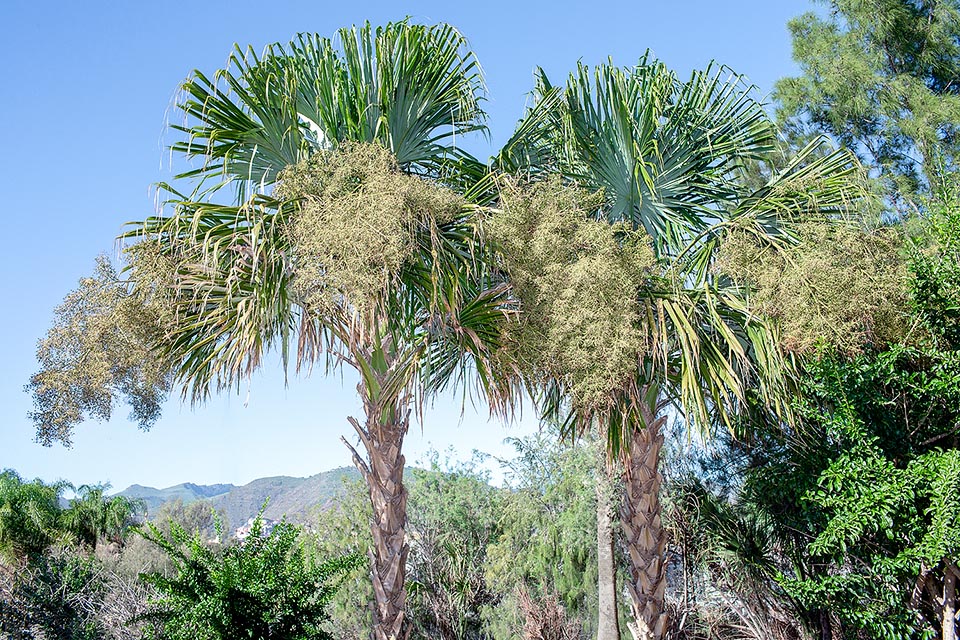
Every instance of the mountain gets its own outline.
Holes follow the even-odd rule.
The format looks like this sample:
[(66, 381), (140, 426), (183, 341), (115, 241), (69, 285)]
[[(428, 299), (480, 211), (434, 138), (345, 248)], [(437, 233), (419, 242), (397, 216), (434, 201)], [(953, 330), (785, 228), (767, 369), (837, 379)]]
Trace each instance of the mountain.
[(158, 489), (151, 487), (134, 484), (118, 494), (129, 498), (141, 500), (145, 503), (150, 514), (155, 513), (160, 505), (171, 500), (180, 499), (186, 504), (199, 499), (207, 499), (227, 493), (236, 487), (232, 484), (198, 485), (191, 483), (183, 483), (163, 489)]
[(334, 502), (341, 491), (345, 482), (358, 479), (360, 474), (352, 467), (342, 467), (304, 478), (281, 476), (257, 479), (245, 485), (237, 486), (231, 484), (199, 485), (187, 482), (164, 489), (132, 485), (119, 494), (127, 497), (144, 500), (148, 508), (148, 514), (155, 514), (160, 505), (169, 500), (180, 499), (186, 504), (201, 499), (209, 499), (213, 507), (225, 513), (227, 526), (232, 530), (242, 525), (258, 513), (267, 500), (264, 517), (271, 520), (279, 520), (285, 517), (291, 522), (306, 523), (316, 511), (326, 509)]

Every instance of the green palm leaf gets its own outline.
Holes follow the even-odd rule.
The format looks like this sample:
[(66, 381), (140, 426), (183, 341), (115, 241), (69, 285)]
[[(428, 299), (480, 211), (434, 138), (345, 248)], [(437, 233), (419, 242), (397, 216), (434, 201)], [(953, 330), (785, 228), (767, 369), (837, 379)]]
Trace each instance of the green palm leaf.
[(374, 29), (370, 24), (339, 31), (334, 39), (301, 33), (290, 43), (269, 45), (261, 57), (251, 49), (234, 49), (225, 68), (211, 78), (197, 70), (183, 83), (176, 108), (183, 113), (184, 123), (170, 126), (183, 135), (170, 149), (188, 159), (199, 159), (201, 165), (176, 176), (197, 181), (197, 185), (213, 180), (211, 191), (233, 183), (238, 189), (238, 203), (266, 190), (277, 179), (279, 172), (315, 151), (334, 148), (341, 142), (379, 142), (391, 151), (405, 170), (455, 181), (462, 170), (476, 174), (480, 164), (458, 146), (458, 138), (473, 132), (485, 132), (485, 115), (480, 107), (484, 89), (480, 67), (461, 34), (448, 25), (427, 26), (398, 22)]
[(616, 67), (611, 62), (592, 69), (581, 64), (568, 80), (562, 117), (564, 122), (563, 148), (559, 154), (563, 172), (583, 185), (604, 190), (606, 197), (605, 216), (612, 221), (627, 221), (648, 232), (660, 253), (672, 253), (684, 246), (689, 239), (723, 217), (726, 209), (736, 204), (738, 195), (737, 170), (745, 160), (759, 157), (771, 150), (775, 133), (761, 105), (751, 97), (751, 88), (726, 68), (712, 66), (694, 73), (688, 81), (680, 82), (672, 72), (646, 54), (632, 70)]

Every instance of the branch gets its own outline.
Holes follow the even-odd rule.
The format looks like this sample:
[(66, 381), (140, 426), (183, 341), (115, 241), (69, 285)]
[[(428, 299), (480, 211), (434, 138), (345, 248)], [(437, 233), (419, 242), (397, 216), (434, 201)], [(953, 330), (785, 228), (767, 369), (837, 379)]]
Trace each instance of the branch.
[(341, 435), (341, 440), (350, 451), (352, 456), (352, 461), (365, 480), (369, 482), (369, 477), (370, 471), (367, 465), (358, 454), (355, 448)]
[[(349, 415), (346, 420), (351, 424), (358, 435), (365, 448), (369, 453), (373, 448), (369, 438), (370, 437), (368, 432), (356, 419)], [(355, 451), (353, 455), (356, 455)]]

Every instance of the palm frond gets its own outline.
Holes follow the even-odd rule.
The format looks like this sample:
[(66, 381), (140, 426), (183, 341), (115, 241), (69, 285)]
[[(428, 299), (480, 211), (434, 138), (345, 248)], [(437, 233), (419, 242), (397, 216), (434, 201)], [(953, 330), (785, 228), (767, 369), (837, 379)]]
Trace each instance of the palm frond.
[(619, 68), (610, 63), (591, 68), (581, 64), (567, 81), (562, 171), (587, 187), (604, 190), (607, 200), (604, 213), (610, 221), (626, 221), (648, 232), (660, 254), (674, 253), (694, 236), (723, 217), (724, 210), (737, 200), (736, 170), (746, 159), (758, 157), (772, 149), (774, 131), (761, 105), (751, 97), (752, 88), (724, 67), (711, 66), (682, 83), (660, 62), (654, 60), (647, 53), (633, 69)]
[(210, 77), (197, 70), (183, 83), (175, 107), (182, 113), (183, 123), (170, 126), (183, 137), (171, 145), (172, 152), (200, 161), (200, 166), (182, 172), (176, 177), (213, 185), (213, 191), (230, 183), (237, 187), (239, 203), (258, 193), (265, 193), (281, 171), (313, 152), (335, 148), (340, 142), (379, 142), (392, 151), (402, 166), (409, 171), (452, 180), (465, 168), (476, 173), (479, 164), (458, 145), (458, 138), (473, 132), (485, 132), (485, 115), (480, 106), (485, 91), (480, 67), (461, 34), (448, 25), (427, 26), (398, 22), (374, 29), (370, 24), (339, 31), (334, 39), (301, 33), (290, 44), (269, 44), (261, 57), (252, 50), (235, 47), (225, 68)]

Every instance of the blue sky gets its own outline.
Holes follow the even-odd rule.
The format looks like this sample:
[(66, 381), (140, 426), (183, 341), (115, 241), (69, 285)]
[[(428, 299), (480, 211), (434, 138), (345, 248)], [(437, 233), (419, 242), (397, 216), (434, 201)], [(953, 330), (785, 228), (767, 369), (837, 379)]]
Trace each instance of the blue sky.
[[(5, 148), (0, 155), (6, 243), (0, 253), (6, 311), (0, 315), (3, 364), (0, 374), (0, 468), (12, 467), (25, 476), (85, 483), (109, 481), (118, 489), (134, 483), (163, 487), (185, 481), (243, 483), (266, 475), (307, 475), (350, 463), (339, 435), (351, 435), (344, 416), (360, 414), (351, 377), (293, 379), (287, 389), (275, 362), (237, 395), (223, 396), (194, 411), (171, 400), (161, 421), (147, 434), (128, 422), (122, 406), (109, 424), (85, 423), (78, 428), (73, 449), (35, 445), (33, 428), (26, 416), (32, 402), (22, 388), (36, 368), (35, 345), (51, 321), (53, 308), (92, 266), (96, 254), (114, 251), (113, 239), (128, 221), (141, 219), (156, 209), (151, 184), (167, 176), (163, 140), (167, 111), (178, 83), (195, 67), (209, 73), (223, 65), (234, 42), (259, 48), (304, 30), (330, 35), (338, 28), (367, 20), (378, 23), (410, 16), (421, 23), (450, 22), (467, 36), (484, 69), (488, 86), (491, 139), (472, 141), (470, 149), (487, 156), (508, 137), (521, 114), (536, 65), (559, 83), (579, 60), (592, 65), (611, 56), (617, 64), (633, 64), (647, 48), (684, 76), (714, 59), (749, 77), (763, 97), (777, 78), (794, 73), (786, 20), (812, 8), (810, 2), (795, 0), (695, 0), (608, 2), (311, 2), (136, 2), (4, 0), (0, 47), (5, 64), (0, 90), (0, 120)], [(463, 459), (475, 448), (505, 457), (511, 450), (501, 440), (528, 432), (535, 427), (529, 415), (511, 428), (486, 420), (484, 408), (461, 411), (458, 399), (440, 398), (426, 416), (424, 429), (414, 425), (405, 445), (408, 462), (422, 459), (427, 448), (452, 449)]]

